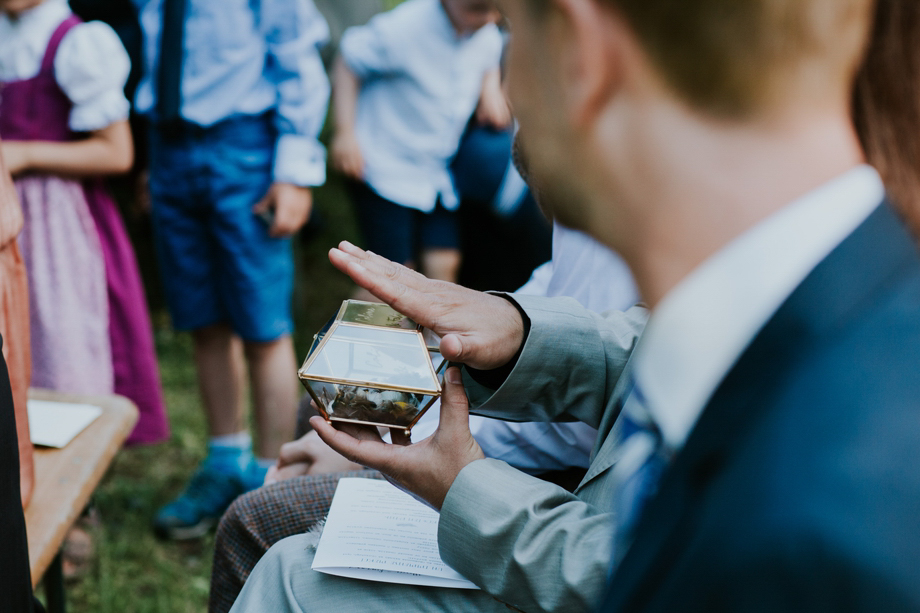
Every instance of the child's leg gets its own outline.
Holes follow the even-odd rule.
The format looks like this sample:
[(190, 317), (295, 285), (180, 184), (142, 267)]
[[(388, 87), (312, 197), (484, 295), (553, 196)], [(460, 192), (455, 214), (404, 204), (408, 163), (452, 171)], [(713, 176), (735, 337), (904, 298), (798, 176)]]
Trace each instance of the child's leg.
[(199, 387), (208, 423), (208, 432), (211, 437), (231, 435), (246, 430), (243, 417), (243, 383), (245, 375), (245, 367), (243, 362), (242, 345), (239, 338), (227, 324), (217, 324), (193, 331), (194, 351)]
[(457, 281), (462, 260), (461, 253), (458, 249), (448, 249), (434, 248), (424, 250), (421, 257), (422, 265), (421, 270), (425, 276), (434, 279), (448, 281), (454, 283)]
[(457, 281), (462, 260), (459, 242), (456, 216), (456, 212), (445, 210), (439, 201), (434, 211), (420, 216), (419, 225), (419, 240), (421, 247), (421, 272), (430, 278), (452, 282)]
[(293, 343), (290, 335), (285, 335), (275, 341), (265, 342), (245, 342), (245, 349), (249, 370), (257, 435), (256, 453), (261, 458), (277, 458), (282, 444), (291, 441), (295, 425), (299, 395), (299, 384), (296, 377), (297, 364)]

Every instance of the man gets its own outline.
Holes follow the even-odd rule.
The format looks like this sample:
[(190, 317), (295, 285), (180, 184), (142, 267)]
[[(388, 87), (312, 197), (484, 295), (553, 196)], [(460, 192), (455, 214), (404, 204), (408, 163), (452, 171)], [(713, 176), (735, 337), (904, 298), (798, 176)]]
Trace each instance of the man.
[[(237, 498), (221, 519), (216, 535), (209, 604), (210, 613), (222, 613), (229, 611), (253, 568), (271, 546), (287, 536), (305, 533), (326, 516), (339, 479), (345, 477), (382, 478), (380, 474), (348, 461), (325, 444), (313, 430), (304, 436), (282, 447), (277, 467), (270, 468), (265, 486)], [(470, 430), (486, 456), (500, 460), (517, 469), (570, 489), (576, 486), (588, 467), (597, 432), (585, 423), (511, 422), (481, 417), (470, 417)], [(534, 273), (533, 277), (517, 294), (571, 297), (586, 308), (596, 312), (631, 308), (637, 301), (637, 293), (629, 271), (619, 257), (586, 235), (557, 225), (553, 230), (552, 260)], [(505, 170), (512, 155), (510, 140), (503, 149), (497, 147), (484, 159), (480, 154), (478, 167), (468, 169), (467, 186), (474, 186), (483, 200), (492, 200), (500, 186), (501, 177), (488, 176), (489, 167)], [(437, 429), (440, 410), (436, 403), (412, 428), (412, 439), (425, 439)], [(527, 192), (527, 169), (520, 165), (523, 157), (516, 155), (512, 170), (523, 174), (521, 180)], [(470, 195), (458, 187), (466, 204)]]
[[(317, 49), (328, 39), (328, 27), (311, 0), (206, 2), (201, 0), (135, 0), (145, 40), (145, 73), (136, 95), (137, 111), (151, 119), (150, 192), (160, 272), (175, 328), (192, 331), (198, 379), (209, 430), (208, 456), (178, 499), (159, 510), (153, 524), (158, 536), (186, 540), (206, 534), (237, 495), (260, 484), (281, 447), (293, 434), (298, 394), (290, 312), (294, 274), (290, 238), (304, 225), (312, 207), (312, 188), (325, 180), (325, 151), (317, 139), (327, 110), (330, 87)], [(258, 437), (254, 458), (251, 438), (243, 418), (244, 378), (248, 370)]]
[[(612, 382), (625, 357), (615, 328), (559, 303), (535, 300), (473, 294), (428, 280), (345, 244), (330, 258), (365, 288), (442, 335), (442, 354), (465, 365), (464, 382), (476, 410), (498, 416), (521, 402), (544, 405), (547, 416), (588, 413), (584, 406), (604, 406), (593, 462), (580, 491), (604, 486), (615, 508), (615, 568), (604, 610), (917, 610), (920, 606), (920, 545), (914, 525), (920, 502), (920, 477), (911, 462), (920, 449), (919, 378), (920, 263), (911, 238), (888, 207), (878, 175), (865, 165), (848, 113), (852, 77), (866, 41), (870, 0), (748, 0), (725, 11), (721, 2), (641, 0), (507, 0), (501, 3), (514, 30), (510, 59), (510, 92), (535, 173), (550, 201), (569, 203), (553, 212), (561, 222), (586, 231), (624, 256), (653, 315), (624, 377)], [(595, 561), (581, 545), (597, 537), (598, 510), (578, 499), (541, 489), (482, 454), (469, 438), (459, 370), (450, 369), (440, 428), (432, 438), (410, 446), (384, 446), (365, 430), (339, 431), (314, 418), (318, 435), (346, 457), (380, 470), (440, 511), (439, 544), (444, 560), (488, 592), (527, 611), (564, 610), (553, 597)], [(298, 593), (311, 579), (294, 558), (296, 540), (276, 546), (253, 573), (236, 606), (245, 611), (258, 595), (276, 598), (286, 586), (288, 610), (311, 610), (313, 594)], [(283, 567), (287, 573), (272, 591), (269, 576)], [(359, 589), (326, 582), (329, 592)]]

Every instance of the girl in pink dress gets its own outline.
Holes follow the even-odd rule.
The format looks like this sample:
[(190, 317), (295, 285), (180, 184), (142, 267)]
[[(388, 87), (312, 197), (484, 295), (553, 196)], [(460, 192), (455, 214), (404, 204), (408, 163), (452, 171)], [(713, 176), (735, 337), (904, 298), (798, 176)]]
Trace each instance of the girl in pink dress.
[(119, 393), (131, 398), (140, 408), (140, 419), (128, 443), (154, 443), (169, 436), (148, 313), (134, 254), (115, 204), (98, 177), (129, 170), (134, 150), (127, 121), (129, 105), (122, 92), (131, 64), (112, 28), (97, 22), (83, 23), (72, 14), (65, 0), (0, 0), (0, 151), (14, 179), (26, 219), (20, 242), (29, 275), (33, 368), (32, 386), (68, 392), (92, 394)]

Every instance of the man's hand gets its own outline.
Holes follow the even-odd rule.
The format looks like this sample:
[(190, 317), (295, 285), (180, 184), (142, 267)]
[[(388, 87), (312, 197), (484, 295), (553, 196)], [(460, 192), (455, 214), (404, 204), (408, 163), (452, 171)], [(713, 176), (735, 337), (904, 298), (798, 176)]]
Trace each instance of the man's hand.
[(361, 287), (402, 313), (441, 337), (440, 350), (445, 359), (483, 370), (495, 369), (505, 365), (515, 356), (524, 339), (524, 325), (520, 314), (515, 306), (500, 297), (468, 289), (449, 282), (432, 280), (412, 270), (354, 246), (347, 242), (342, 242), (337, 249), (332, 249), (329, 256), (332, 263), (348, 275)]
[(453, 367), (447, 370), (441, 401), (441, 414), (438, 428), (432, 436), (418, 443), (404, 445), (383, 443), (376, 429), (337, 423), (337, 430), (320, 417), (311, 418), (310, 423), (318, 434), (330, 447), (350, 460), (378, 470), (398, 487), (416, 496), (436, 509), (440, 509), (451, 486), (462, 469), (472, 462), (486, 457), (470, 432), (468, 402), (462, 386), (460, 369)]
[(16, 141), (5, 141), (0, 144), (0, 153), (2, 156), (4, 165), (9, 173), (14, 177), (24, 172), (29, 168), (28, 143)]
[(333, 167), (347, 177), (357, 180), (363, 180), (364, 170), (364, 161), (358, 140), (354, 132), (349, 130), (338, 130), (331, 143), (330, 151)]
[(264, 197), (253, 208), (253, 213), (257, 215), (268, 215), (271, 220), (269, 234), (274, 238), (280, 238), (293, 235), (305, 224), (309, 217), (312, 207), (312, 192), (310, 188), (287, 183), (274, 183)]
[(277, 464), (268, 471), (265, 480), (265, 485), (299, 476), (328, 474), (351, 471), (362, 470), (364, 466), (349, 461), (331, 448), (321, 440), (315, 431), (311, 431), (299, 439), (285, 444), (281, 448)]

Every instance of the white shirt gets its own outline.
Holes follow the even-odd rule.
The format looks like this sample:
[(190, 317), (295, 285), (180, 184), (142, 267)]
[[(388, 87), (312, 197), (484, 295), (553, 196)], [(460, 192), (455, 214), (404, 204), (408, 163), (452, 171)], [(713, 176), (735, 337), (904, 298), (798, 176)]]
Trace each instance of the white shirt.
[(553, 227), (552, 260), (535, 270), (530, 280), (516, 292), (529, 295), (574, 297), (582, 306), (596, 312), (602, 312), (614, 309), (624, 311), (639, 303), (638, 290), (629, 268), (619, 255), (582, 232), (563, 226), (556, 221)]
[(342, 57), (362, 83), (358, 101), (355, 129), (365, 163), (364, 180), (381, 196), (400, 205), (427, 212), (434, 209), (439, 195), (445, 208), (455, 209), (459, 202), (448, 169), (466, 126), (477, 107), (485, 74), (499, 66), (502, 49), (502, 36), (494, 24), (487, 25), (471, 35), (459, 36), (438, 0), (409, 0), (394, 9), (376, 16), (367, 25), (350, 28), (345, 32), (341, 44)]
[(717, 387), (760, 330), (816, 266), (823, 260), (876, 209), (884, 197), (884, 187), (876, 171), (869, 166), (860, 166), (795, 201), (737, 238), (698, 267), (669, 292), (654, 311), (636, 350), (634, 375), (645, 396), (648, 409), (660, 428), (667, 445), (675, 452), (682, 447)]
[[(183, 33), (183, 61), (181, 82), (182, 104), (180, 111), (182, 118), (198, 125), (208, 127), (235, 115), (258, 115), (273, 109), (273, 122), (278, 133), (273, 166), (273, 180), (305, 186), (321, 185), (325, 182), (326, 161), (325, 150), (317, 138), (326, 118), (330, 89), (319, 51), (329, 38), (328, 25), (311, 0), (188, 0)], [(135, 101), (138, 113), (155, 115), (157, 101), (156, 80), (161, 39), (163, 0), (133, 0), (144, 35), (144, 76), (139, 85)]]
[[(54, 73), (56, 81), (73, 105), (69, 120), (69, 127), (76, 132), (96, 131), (128, 117), (130, 106), (123, 92), (131, 67), (129, 57), (116, 33), (107, 25), (101, 22), (89, 22), (74, 26), (62, 40), (54, 61)], [(66, 0), (47, 0), (12, 20), (6, 13), (0, 13), (0, 83), (33, 78), (39, 73), (46, 49), (54, 32), (61, 23), (72, 14)]]

